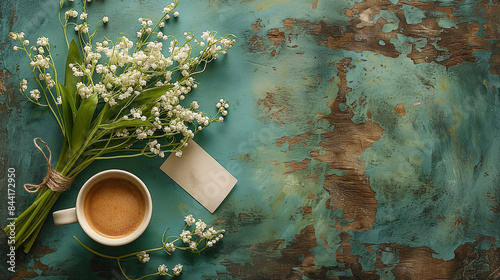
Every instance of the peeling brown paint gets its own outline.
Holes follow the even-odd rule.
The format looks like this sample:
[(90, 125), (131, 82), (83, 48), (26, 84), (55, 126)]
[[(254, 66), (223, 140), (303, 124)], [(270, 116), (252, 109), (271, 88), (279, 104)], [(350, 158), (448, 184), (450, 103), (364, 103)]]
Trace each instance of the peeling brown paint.
[(257, 31), (258, 31), (262, 28), (266, 26), (261, 24), (262, 22), (263, 21), (259, 18), (260, 19), (257, 19), (256, 23), (251, 25), (252, 26), (252, 30)]
[(280, 43), (285, 40), (285, 37), (284, 32), (278, 31), (280, 30), (276, 28), (272, 28), (268, 33), (267, 35), (266, 35), (271, 42), (273, 42), (274, 46), (280, 46)]
[(492, 212), (496, 213), (500, 213), (500, 201), (497, 199), (498, 195), (498, 191), (496, 191), (495, 194), (488, 193), (487, 196), (489, 198), (493, 200), (496, 204), (490, 208)]
[(3, 82), (4, 74), (3, 70), (0, 70), (0, 94), (3, 94), (4, 92), (4, 87)]
[[(390, 40), (399, 34), (418, 39), (427, 39), (427, 44), (421, 48), (412, 45), (412, 51), (408, 55), (416, 64), (434, 62), (449, 67), (455, 66), (463, 62), (477, 62), (473, 52), (483, 50), (491, 53), (489, 70), (491, 74), (500, 74), (500, 47), (496, 43), (500, 38), (498, 30), (500, 23), (500, 5), (490, 5), (490, 0), (483, 0), (478, 5), (485, 11), (487, 23), (480, 23), (472, 21), (457, 24), (457, 28), (440, 28), (437, 18), (423, 18), (421, 23), (415, 24), (408, 24), (402, 6), (409, 5), (427, 11), (434, 11), (446, 13), (449, 18), (454, 18), (453, 12), (457, 7), (440, 5), (436, 2), (399, 1), (396, 5), (387, 0), (368, 0), (354, 4), (353, 9), (346, 9), (346, 15), (352, 18), (347, 26), (342, 26), (321, 21), (317, 22), (304, 21), (288, 18), (283, 21), (283, 27), (287, 30), (298, 28), (310, 33), (317, 35), (318, 45), (326, 46), (332, 49), (342, 49), (357, 52), (370, 51), (390, 57), (398, 57), (400, 54)], [(383, 17), (374, 22), (374, 18), (383, 10), (393, 11), (399, 20), (399, 25), (396, 30), (389, 32), (382, 32), (384, 25), (388, 23)], [(276, 28), (269, 30), (268, 37), (278, 47), (280, 42), (291, 36), (296, 36), (297, 31), (284, 34)], [(446, 56), (450, 57), (446, 59), (438, 59)], [(380, 41), (386, 42), (381, 46)], [(483, 29), (481, 34), (480, 27)]]
[(369, 179), (364, 174), (365, 163), (359, 159), (365, 149), (369, 147), (380, 138), (383, 132), (381, 127), (370, 121), (356, 125), (351, 120), (354, 115), (353, 111), (348, 106), (346, 111), (341, 111), (339, 107), (341, 103), (345, 105), (347, 93), (351, 91), (347, 84), (346, 76), (348, 69), (353, 67), (349, 58), (345, 58), (337, 65), (339, 82), (339, 92), (337, 98), (331, 101), (328, 106), (332, 113), (322, 117), (335, 127), (333, 131), (327, 132), (321, 136), (327, 140), (320, 143), (327, 155), (319, 155), (319, 150), (311, 153), (313, 158), (329, 163), (331, 169), (337, 169), (345, 172), (345, 176), (331, 175), (325, 175), (324, 187), (331, 195), (332, 208), (344, 210), (344, 219), (353, 221), (338, 230), (344, 231), (348, 230), (361, 231), (372, 228), (375, 219), (377, 208), (377, 202), (375, 198), (375, 192), (371, 191)]
[(300, 170), (304, 170), (308, 168), (308, 165), (311, 161), (311, 159), (307, 158), (300, 162), (294, 161), (288, 162), (284, 162), (284, 166), (287, 168), (289, 168), (290, 169), (282, 174), (287, 174), (295, 172)]
[[(57, 271), (57, 267), (50, 267), (40, 261), (41, 258), (47, 255), (51, 254), (55, 252), (55, 250), (42, 244), (39, 244), (31, 249), (30, 254), (16, 254), (16, 272), (10, 278), (10, 280), (29, 279), (38, 277), (43, 276), (53, 276), (62, 275)], [(42, 272), (40, 272), (40, 275), (35, 269)], [(33, 262), (32, 265), (29, 263)]]
[(271, 118), (272, 120), (282, 124), (294, 119), (289, 113), (289, 109), (286, 106), (289, 102), (290, 97), (285, 94), (278, 94), (267, 92), (266, 97), (258, 100), (257, 104), (267, 109), (266, 113), (265, 111), (266, 118)]
[(317, 9), (318, 4), (319, 0), (315, 0), (317, 1), (313, 2), (312, 7), (313, 9)]
[(395, 111), (399, 114), (397, 115), (404, 116), (406, 113), (406, 111), (404, 107), (404, 104), (400, 104), (402, 103), (398, 104), (394, 107)]
[[(448, 261), (437, 259), (433, 257), (434, 251), (426, 247), (419, 247), (415, 248), (393, 244), (387, 244), (387, 246), (398, 252), (400, 261), (392, 271), (393, 274), (396, 279), (497, 279), (500, 275), (500, 248), (495, 249), (495, 238), (491, 237), (487, 237), (479, 235), (474, 242), (469, 242), (459, 246), (455, 251), (455, 258)], [(486, 250), (477, 248), (481, 242), (489, 242), (490, 246)], [(485, 269), (483, 265), (489, 265), (488, 271), (480, 272)]]
[(264, 43), (262, 40), (262, 38), (256, 35), (254, 35), (250, 40), (248, 44), (249, 44), (250, 50), (255, 52), (256, 51), (265, 51), (266, 47), (265, 49)]
[(342, 232), (339, 236), (341, 239), (340, 245), (336, 252), (336, 259), (338, 263), (346, 265), (343, 267), (339, 267), (335, 270), (344, 271), (350, 271), (353, 275), (353, 279), (379, 279), (375, 273), (367, 271), (363, 271), (361, 264), (359, 262), (359, 256), (351, 254), (351, 244), (349, 241), (353, 236), (346, 232)]
[(276, 146), (281, 147), (283, 144), (288, 143), (290, 146), (289, 145), (289, 150), (292, 150), (291, 146), (293, 146), (300, 144), (303, 141), (309, 137), (313, 135), (313, 133), (311, 132), (306, 132), (305, 134), (294, 136), (296, 137), (290, 138), (285, 136), (276, 140)]
[(302, 279), (306, 278), (313, 279), (337, 279), (339, 277), (327, 276), (327, 271), (332, 267), (326, 267), (316, 268), (314, 255), (310, 250), (317, 246), (314, 226), (308, 225), (295, 236), (295, 240), (284, 246), (284, 239), (279, 239), (268, 242), (251, 245), (247, 247), (250, 252), (251, 262), (239, 263), (233, 262), (228, 259), (223, 262), (226, 267), (230, 278), (245, 279)]
[(303, 216), (311, 215), (312, 213), (312, 207), (310, 206), (302, 206), (304, 207), (300, 207), (300, 209), (304, 210)]

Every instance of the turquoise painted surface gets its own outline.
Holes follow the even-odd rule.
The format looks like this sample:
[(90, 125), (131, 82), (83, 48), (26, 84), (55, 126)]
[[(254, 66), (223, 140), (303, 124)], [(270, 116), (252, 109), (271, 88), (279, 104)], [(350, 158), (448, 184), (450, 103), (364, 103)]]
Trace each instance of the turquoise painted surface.
[[(96, 172), (111, 168), (122, 168), (137, 174), (151, 189), (155, 209), (150, 227), (138, 241), (120, 248), (107, 248), (93, 243), (77, 225), (55, 228), (49, 219), (30, 255), (18, 252), (17, 271), (11, 278), (73, 278), (120, 279), (115, 263), (90, 255), (73, 240), (72, 234), (94, 248), (109, 254), (126, 253), (157, 246), (166, 226), (174, 234), (182, 229), (182, 217), (190, 213), (229, 231), (223, 242), (202, 255), (175, 254), (171, 256), (153, 255), (147, 266), (131, 263), (127, 271), (133, 277), (155, 270), (158, 264), (184, 264), (184, 279), (322, 279), (344, 277), (368, 279), (433, 278), (494, 278), (499, 267), (499, 192), (500, 118), (498, 62), (500, 47), (498, 3), (483, 1), (258, 1), (181, 1), (178, 10), (182, 15), (169, 26), (172, 35), (191, 30), (198, 34), (208, 29), (237, 35), (237, 43), (227, 56), (215, 62), (197, 79), (202, 85), (190, 96), (208, 109), (221, 98), (229, 99), (231, 110), (226, 122), (212, 126), (194, 139), (240, 181), (213, 216), (159, 170), (161, 158), (105, 161), (96, 162), (78, 177), (73, 186), (55, 205), (54, 210), (73, 206), (80, 185)], [(55, 44), (61, 64), (66, 59), (56, 17), (58, 1), (2, 1), (1, 47), (2, 92), (0, 96), (2, 143), (2, 174), (10, 167), (15, 168), (19, 190), (15, 198), (19, 214), (34, 198), (20, 190), (21, 184), (40, 181), (47, 170), (43, 158), (32, 146), (32, 137), (42, 137), (56, 153), (61, 139), (50, 113), (27, 103), (17, 90), (18, 81), (29, 75), (23, 55), (11, 51), (12, 45), (7, 36), (9, 31), (24, 31), (31, 41), (44, 34)], [(110, 23), (102, 34), (113, 38), (119, 31), (134, 37), (136, 18), (161, 11), (164, 3), (157, 1), (92, 1), (90, 19), (110, 16)], [(7, 217), (6, 200), (0, 209), (1, 217)], [(6, 198), (5, 180), (2, 176), (1, 195)], [(6, 253), (5, 238), (1, 236), (2, 251)], [(120, 9), (122, 14), (110, 13)]]

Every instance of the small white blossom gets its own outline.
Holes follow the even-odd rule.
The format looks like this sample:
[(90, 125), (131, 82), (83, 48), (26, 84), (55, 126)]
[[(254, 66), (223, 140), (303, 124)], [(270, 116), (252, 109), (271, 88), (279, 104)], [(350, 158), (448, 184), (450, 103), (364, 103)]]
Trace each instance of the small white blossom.
[(160, 265), (159, 265), (158, 269), (159, 275), (163, 275), (161, 276), (167, 275), (168, 269), (166, 266), (167, 265), (162, 264)]
[(37, 101), (38, 101), (38, 100), (40, 97), (40, 91), (37, 89), (33, 89), (35, 90), (31, 90), (30, 93), (31, 97)]
[(195, 224), (196, 227), (195, 232), (195, 233), (201, 237), (203, 237), (203, 232), (206, 228), (207, 226), (205, 222), (203, 222), (200, 218)]
[(184, 243), (189, 243), (192, 238), (191, 232), (186, 230), (183, 230), (180, 235), (181, 238)]
[(179, 12), (176, 11), (173, 13), (174, 17), (179, 17)]
[(62, 104), (62, 100), (61, 96), (58, 96), (56, 102), (56, 104), (61, 105)]
[(40, 46), (47, 46), (49, 43), (49, 39), (45, 37), (41, 36), (43, 37), (38, 38), (37, 41), (37, 45)]
[(182, 273), (183, 265), (179, 264), (177, 264), (172, 270), (174, 274), (174, 275), (178, 276)]
[(164, 249), (168, 252), (174, 252), (175, 250), (176, 249), (174, 244), (172, 243), (165, 243), (164, 245)]
[(104, 16), (102, 20), (103, 22), (104, 23), (108, 23), (109, 19), (107, 16)]
[(175, 155), (175, 156), (180, 157), (182, 157), (183, 152), (184, 151), (180, 150), (176, 152)]
[(136, 256), (140, 262), (145, 263), (149, 261), (150, 259), (149, 254), (148, 254), (144, 251), (140, 251), (142, 252), (139, 252)]
[(186, 216), (184, 221), (185, 221), (188, 226), (190, 226), (194, 224), (196, 220), (195, 219), (192, 214), (188, 214), (190, 215)]

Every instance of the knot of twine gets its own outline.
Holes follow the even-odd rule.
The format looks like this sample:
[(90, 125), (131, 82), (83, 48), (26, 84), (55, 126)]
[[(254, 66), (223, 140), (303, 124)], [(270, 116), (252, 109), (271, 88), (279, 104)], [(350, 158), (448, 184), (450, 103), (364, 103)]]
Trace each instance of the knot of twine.
[[(43, 155), (47, 163), (48, 167), (48, 171), (46, 176), (42, 182), (38, 185), (30, 184), (25, 184), (24, 187), (26, 191), (30, 193), (34, 193), (38, 192), (40, 188), (41, 188), (45, 185), (51, 190), (55, 192), (63, 192), (67, 190), (71, 185), (73, 181), (73, 178), (67, 177), (52, 169), (51, 164), (51, 155), (52, 157), (51, 151), (47, 144), (40, 138), (34, 138), (33, 142), (36, 147)], [(48, 159), (42, 148), (38, 145), (37, 141), (39, 141), (45, 146), (49, 153)]]

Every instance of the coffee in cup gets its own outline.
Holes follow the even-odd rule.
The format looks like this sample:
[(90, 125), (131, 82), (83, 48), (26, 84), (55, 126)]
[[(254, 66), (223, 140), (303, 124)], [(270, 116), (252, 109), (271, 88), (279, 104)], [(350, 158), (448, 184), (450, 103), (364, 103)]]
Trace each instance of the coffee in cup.
[(82, 187), (78, 195), (75, 208), (57, 211), (53, 213), (55, 225), (60, 225), (79, 222), (82, 228), (91, 238), (100, 243), (107, 245), (114, 246), (123, 245), (134, 240), (144, 232), (150, 220), (152, 212), (152, 203), (150, 194), (143, 182), (133, 174), (122, 170), (108, 170), (95, 175), (86, 182)]

